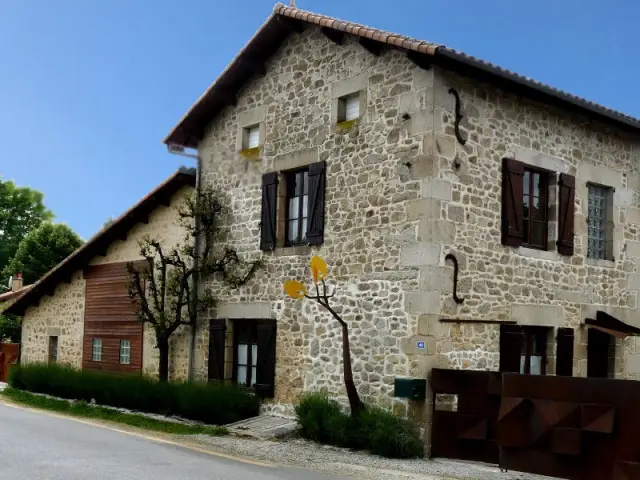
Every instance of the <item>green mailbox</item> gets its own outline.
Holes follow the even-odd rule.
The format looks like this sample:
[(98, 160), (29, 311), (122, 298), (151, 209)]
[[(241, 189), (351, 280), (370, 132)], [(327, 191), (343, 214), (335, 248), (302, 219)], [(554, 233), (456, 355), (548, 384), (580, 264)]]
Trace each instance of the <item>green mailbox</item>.
[(394, 396), (400, 398), (407, 398), (413, 400), (425, 400), (426, 396), (426, 379), (401, 377), (401, 378), (395, 377)]

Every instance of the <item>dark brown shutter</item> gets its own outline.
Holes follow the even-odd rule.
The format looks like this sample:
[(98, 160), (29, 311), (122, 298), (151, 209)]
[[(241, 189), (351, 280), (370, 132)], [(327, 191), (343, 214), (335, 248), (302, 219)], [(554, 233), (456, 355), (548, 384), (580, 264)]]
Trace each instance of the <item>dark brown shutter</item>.
[(499, 368), (500, 372), (509, 372), (520, 373), (520, 362), (522, 349), (523, 335), (521, 327), (514, 325), (501, 324), (500, 327), (500, 357)]
[(573, 372), (574, 333), (572, 328), (559, 328), (557, 332), (556, 345), (556, 375), (567, 376), (572, 376)]
[(511, 246), (520, 246), (523, 242), (524, 238), (523, 221), (523, 188), (524, 164), (512, 159), (503, 159), (502, 200), (502, 243)]
[(256, 340), (258, 353), (255, 392), (260, 397), (272, 398), (274, 394), (276, 355), (276, 336), (277, 332), (275, 320), (260, 320), (257, 324)]
[(276, 245), (276, 221), (277, 189), (278, 181), (277, 172), (271, 172), (263, 175), (262, 180), (262, 202), (261, 225), (261, 234), (260, 249), (264, 251), (270, 251), (274, 249)]
[(557, 248), (559, 253), (565, 255), (574, 255), (574, 222), (575, 200), (575, 177), (561, 172), (559, 180), (559, 215)]
[(326, 170), (325, 162), (319, 162), (310, 165), (308, 174), (309, 188), (308, 219), (308, 226), (306, 236), (309, 244), (314, 245), (318, 245), (323, 243), (324, 227), (324, 222)]
[(211, 319), (210, 324), (209, 355), (208, 370), (208, 380), (224, 380), (224, 362), (225, 344), (226, 322), (224, 319)]

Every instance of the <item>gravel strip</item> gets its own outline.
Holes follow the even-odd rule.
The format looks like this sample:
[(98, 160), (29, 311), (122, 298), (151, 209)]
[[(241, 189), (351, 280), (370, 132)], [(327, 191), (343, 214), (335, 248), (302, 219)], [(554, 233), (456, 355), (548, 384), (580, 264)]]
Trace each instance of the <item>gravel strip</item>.
[(205, 435), (181, 436), (187, 440), (210, 446), (219, 451), (230, 454), (258, 459), (269, 462), (305, 468), (344, 475), (352, 475), (358, 478), (371, 479), (409, 479), (442, 480), (548, 480), (551, 478), (516, 472), (502, 473), (497, 467), (483, 464), (440, 459), (434, 460), (419, 459), (407, 460), (388, 459), (362, 452), (357, 452), (330, 446), (321, 445), (302, 439), (294, 439), (279, 441), (257, 440), (230, 436), (224, 437), (212, 437)]

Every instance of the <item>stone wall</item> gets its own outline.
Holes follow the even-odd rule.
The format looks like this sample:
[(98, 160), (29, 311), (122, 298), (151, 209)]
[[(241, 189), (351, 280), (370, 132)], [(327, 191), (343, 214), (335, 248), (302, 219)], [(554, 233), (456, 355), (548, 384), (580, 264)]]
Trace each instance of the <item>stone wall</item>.
[[(441, 319), (486, 320), (515, 320), (521, 324), (576, 328), (575, 374), (586, 375), (586, 332), (580, 323), (599, 309), (638, 325), (637, 312), (640, 205), (640, 140), (586, 118), (518, 97), (438, 68), (422, 71), (397, 50), (386, 50), (377, 58), (347, 36), (344, 46), (334, 44), (313, 27), (300, 34), (293, 34), (268, 62), (266, 76), (254, 79), (238, 94), (238, 105), (223, 110), (211, 123), (200, 146), (204, 182), (227, 192), (232, 206), (225, 219), (223, 237), (250, 259), (259, 255), (261, 175), (321, 160), (327, 161), (325, 237), (322, 247), (280, 248), (265, 255), (266, 267), (251, 283), (234, 292), (217, 286), (226, 313), (211, 311), (210, 316), (228, 317), (236, 306), (262, 305), (258, 313), (278, 320), (277, 380), (275, 404), (290, 405), (303, 390), (327, 388), (342, 399), (339, 326), (311, 303), (284, 299), (281, 284), (287, 278), (308, 279), (307, 264), (312, 254), (321, 254), (330, 265), (332, 281), (340, 286), (335, 303), (351, 326), (355, 381), (367, 401), (394, 406), (397, 413), (407, 412), (408, 403), (391, 397), (395, 375), (427, 376), (432, 367), (498, 369), (499, 360), (499, 324), (442, 323)], [(550, 251), (505, 247), (500, 242), (501, 163), (506, 156), (576, 178), (576, 254), (570, 258), (555, 252), (555, 216), (550, 216)], [(614, 187), (614, 262), (586, 259), (586, 184), (590, 180)], [(341, 129), (334, 125), (336, 92), (348, 93), (350, 89), (364, 91), (364, 114), (352, 128)], [(618, 374), (622, 378), (636, 378), (640, 365), (634, 338), (619, 342)], [(259, 159), (246, 159), (238, 153), (243, 126), (259, 122), (263, 137)], [(462, 99), (462, 135), (469, 140), (461, 147), (454, 135), (454, 99), (448, 88), (456, 87)], [(458, 306), (451, 297), (453, 267), (443, 258), (453, 252), (460, 263), (459, 293), (466, 301)], [(198, 337), (198, 375), (206, 375), (208, 337), (204, 318)], [(411, 405), (408, 413), (428, 424), (428, 405)], [(549, 333), (549, 371), (554, 372), (554, 333)]]
[(29, 306), (25, 312), (22, 323), (21, 363), (26, 364), (47, 362), (49, 357), (49, 336), (58, 336), (58, 363), (65, 364), (78, 368), (82, 367), (82, 358), (84, 323), (84, 297), (85, 283), (81, 270), (72, 275), (71, 283), (60, 283), (52, 296), (45, 296), (41, 298), (38, 306)]

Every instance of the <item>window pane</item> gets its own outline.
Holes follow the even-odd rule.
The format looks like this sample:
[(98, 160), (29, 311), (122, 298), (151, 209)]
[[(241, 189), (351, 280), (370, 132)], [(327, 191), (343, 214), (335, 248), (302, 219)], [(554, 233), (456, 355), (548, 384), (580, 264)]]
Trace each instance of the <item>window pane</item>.
[(538, 197), (540, 196), (541, 188), (541, 175), (538, 173), (533, 173), (533, 195), (534, 197)]
[(95, 361), (101, 361), (102, 357), (102, 340), (99, 338), (95, 338), (93, 339), (92, 348), (92, 360)]
[(535, 375), (541, 375), (542, 373), (542, 357), (540, 356), (535, 355), (530, 357), (530, 374)]
[(305, 218), (308, 216), (308, 195), (304, 195), (302, 198), (302, 217)]
[(246, 384), (247, 367), (245, 366), (238, 366), (237, 369), (237, 383), (242, 385)]
[(302, 221), (302, 227), (301, 234), (303, 239), (306, 239), (307, 227), (307, 218), (304, 218)]
[(120, 359), (119, 359), (121, 364), (130, 364), (130, 341), (128, 340), (122, 340), (120, 343)]
[(255, 385), (256, 383), (256, 381), (257, 367), (252, 367), (251, 380), (251, 386)]
[(609, 188), (590, 185), (588, 187), (588, 231), (587, 256), (593, 258), (604, 259), (606, 255), (605, 245), (607, 240), (606, 227), (608, 207), (610, 192)]
[(525, 196), (529, 195), (530, 193), (529, 189), (530, 181), (530, 174), (529, 170), (524, 172), (523, 185), (523, 192)]
[(298, 220), (292, 220), (289, 222), (288, 229), (288, 236), (287, 240), (290, 242), (295, 242), (299, 240), (298, 231)]
[(288, 218), (289, 220), (296, 219), (299, 217), (299, 204), (300, 198), (298, 197), (294, 197), (289, 199), (289, 207)]
[(521, 355), (520, 360), (520, 374), (525, 374), (525, 367), (526, 355)]
[(258, 353), (256, 344), (252, 345), (252, 360), (251, 364), (255, 367), (257, 364)]
[(248, 361), (248, 345), (246, 344), (239, 344), (237, 348), (237, 363), (240, 365), (246, 365)]
[(303, 174), (304, 178), (304, 183), (303, 194), (307, 195), (308, 193), (308, 173), (306, 170)]
[(345, 98), (345, 121), (348, 121), (356, 119), (360, 116), (360, 110), (359, 112), (360, 102), (359, 95), (358, 94), (354, 95), (351, 95)]
[(295, 187), (294, 191), (296, 196), (301, 196), (303, 193), (304, 184), (303, 177), (304, 172), (297, 172), (295, 176)]
[(535, 215), (534, 218), (538, 220), (543, 221), (546, 219), (546, 214), (544, 201), (544, 197), (540, 198), (534, 198), (535, 211)]
[(257, 124), (256, 126), (250, 127), (247, 130), (247, 139), (248, 139), (246, 148), (254, 148), (259, 147), (259, 127)]
[(544, 239), (545, 231), (545, 224), (542, 222), (534, 221), (529, 223), (532, 230), (531, 233), (531, 244), (538, 246), (542, 246), (545, 245), (545, 237)]

